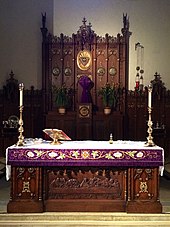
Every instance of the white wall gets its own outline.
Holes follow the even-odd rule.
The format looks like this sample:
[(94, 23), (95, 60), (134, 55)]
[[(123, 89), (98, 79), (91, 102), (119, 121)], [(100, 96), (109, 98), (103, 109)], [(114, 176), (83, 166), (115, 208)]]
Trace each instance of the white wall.
[(82, 23), (82, 18), (85, 16), (88, 22), (91, 22), (93, 30), (99, 35), (104, 36), (107, 32), (111, 35), (115, 36), (120, 32), (123, 25), (123, 13), (127, 13), (130, 21), (130, 30), (132, 33), (130, 40), (130, 55), (129, 88), (133, 89), (135, 85), (136, 66), (137, 60), (137, 54), (135, 50), (135, 43), (140, 42), (144, 47), (144, 84), (147, 85), (154, 77), (155, 72), (160, 73), (164, 82), (166, 87), (170, 89), (170, 69), (169, 65), (170, 53), (170, 39), (169, 41), (170, 33), (169, 19), (170, 11), (170, 0), (61, 0), (54, 0), (54, 34), (58, 35), (62, 33), (69, 35), (76, 33)]
[(1, 88), (9, 77), (10, 72), (12, 69), (14, 73), (19, 82), (24, 82), (25, 88), (29, 89), (32, 85), (36, 88), (41, 88), (41, 40), (42, 40), (40, 28), (42, 24), (41, 23), (41, 13), (47, 12), (48, 22), (47, 26), (52, 33), (53, 22), (53, 0), (43, 0), (39, 1), (35, 0), (0, 0), (0, 80)]
[(56, 35), (63, 33), (67, 35), (72, 35), (72, 33), (76, 33), (82, 23), (82, 18), (86, 17), (88, 22), (91, 22), (93, 30), (99, 35), (104, 36), (106, 32), (114, 36), (121, 31), (123, 24), (123, 13), (127, 13), (130, 21), (130, 30), (132, 33), (130, 40), (130, 69), (129, 88), (133, 89), (135, 85), (136, 65), (136, 60), (135, 43), (140, 42), (144, 47), (144, 84), (147, 85), (157, 70), (161, 75), (166, 87), (170, 90), (170, 69), (169, 65), (170, 53), (170, 43), (169, 39), (170, 35), (169, 17), (170, 13), (170, 0), (14, 0), (0, 0), (0, 83), (2, 88), (12, 68), (19, 82), (24, 82), (26, 89), (32, 85), (36, 88), (41, 88), (41, 34), (40, 30), (41, 24), (41, 13), (47, 12), (47, 24), (48, 30)]

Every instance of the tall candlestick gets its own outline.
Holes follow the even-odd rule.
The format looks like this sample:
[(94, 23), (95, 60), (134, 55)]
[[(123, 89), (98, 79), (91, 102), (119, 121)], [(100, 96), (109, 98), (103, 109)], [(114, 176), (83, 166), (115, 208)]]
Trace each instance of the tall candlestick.
[(153, 124), (151, 119), (152, 107), (152, 101), (151, 103), (152, 99), (152, 85), (151, 83), (148, 87), (148, 112), (149, 116), (148, 125), (148, 129), (147, 131), (149, 135), (148, 134), (147, 140), (148, 140), (146, 144), (146, 146), (155, 146), (154, 141), (153, 143), (152, 130), (153, 132), (152, 126)]
[(20, 101), (19, 104), (20, 102), (20, 107), (23, 106), (23, 94), (24, 84), (22, 83), (20, 84), (19, 85), (20, 97)]
[(24, 131), (23, 126), (23, 122), (22, 115), (24, 106), (23, 105), (23, 94), (24, 84), (22, 83), (20, 84), (19, 85), (19, 91), (20, 93), (19, 106), (20, 104), (19, 108), (20, 114), (19, 125), (18, 132), (19, 130), (19, 135), (18, 139), (17, 146), (23, 146), (24, 144), (24, 138), (23, 133)]

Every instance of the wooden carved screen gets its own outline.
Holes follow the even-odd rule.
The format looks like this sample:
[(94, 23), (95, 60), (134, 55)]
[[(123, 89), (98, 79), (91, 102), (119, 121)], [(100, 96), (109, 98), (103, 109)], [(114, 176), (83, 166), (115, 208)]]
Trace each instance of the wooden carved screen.
[[(125, 116), (126, 110), (126, 91), (128, 88), (128, 78), (129, 56), (129, 38), (131, 33), (129, 31), (129, 23), (127, 15), (123, 15), (123, 23), (122, 34), (118, 34), (114, 37), (107, 34), (103, 37), (99, 36), (93, 31), (90, 22), (88, 26), (84, 17), (82, 24), (76, 34), (74, 34), (70, 37), (66, 36), (62, 34), (58, 37), (48, 34), (47, 28), (45, 26), (45, 16), (43, 16), (43, 25), (41, 29), (43, 37), (42, 51), (43, 61), (43, 75), (42, 82), (43, 80), (44, 114), (47, 114), (56, 109), (55, 102), (53, 95), (53, 86), (58, 88), (64, 85), (68, 88), (72, 88), (74, 92), (72, 97), (71, 104), (68, 108), (67, 112), (76, 112), (82, 103), (89, 103), (92, 107), (92, 112), (89, 116), (90, 130), (94, 131), (94, 127), (90, 125), (95, 121), (95, 116), (103, 112), (103, 106), (101, 98), (98, 94), (99, 89), (107, 84), (119, 86), (123, 89), (118, 103), (112, 114), (114, 115), (118, 113)], [(90, 99), (83, 99), (84, 79), (88, 80), (89, 86), (89, 91)], [(46, 125), (50, 126), (47, 119)], [(76, 125), (78, 122), (76, 118)]]

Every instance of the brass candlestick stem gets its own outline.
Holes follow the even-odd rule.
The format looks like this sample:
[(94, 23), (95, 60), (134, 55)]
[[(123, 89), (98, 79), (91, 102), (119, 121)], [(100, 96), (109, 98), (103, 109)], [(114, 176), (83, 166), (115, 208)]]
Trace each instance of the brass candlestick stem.
[(23, 106), (21, 106), (19, 107), (20, 113), (19, 126), (18, 130), (19, 134), (18, 139), (17, 146), (23, 146), (24, 144), (24, 140), (23, 131), (24, 133), (23, 122), (22, 116), (23, 110)]
[(148, 135), (147, 140), (149, 141), (146, 142), (146, 146), (155, 146), (154, 141), (153, 143), (152, 130), (153, 132), (152, 126), (153, 124), (151, 118), (152, 108), (150, 107), (148, 107), (149, 118), (148, 123), (148, 131), (147, 129)]

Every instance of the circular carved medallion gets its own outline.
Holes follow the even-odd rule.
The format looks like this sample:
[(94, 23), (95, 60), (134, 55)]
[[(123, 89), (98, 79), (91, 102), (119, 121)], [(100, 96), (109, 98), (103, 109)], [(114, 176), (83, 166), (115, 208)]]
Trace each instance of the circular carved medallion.
[(71, 68), (67, 67), (66, 67), (64, 71), (65, 76), (70, 76), (72, 72)]
[(99, 76), (103, 76), (105, 73), (105, 69), (103, 67), (99, 67), (97, 71), (97, 73)]
[(60, 69), (58, 67), (54, 67), (52, 71), (53, 75), (55, 76), (59, 76), (60, 72)]
[(115, 67), (111, 67), (109, 70), (110, 77), (111, 76), (115, 76), (117, 72), (116, 68)]

